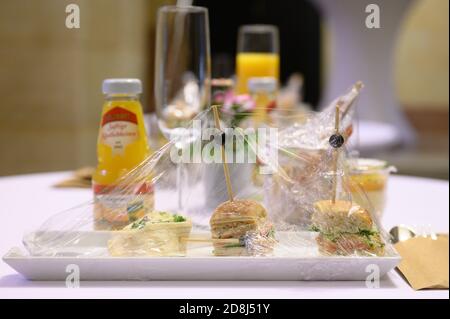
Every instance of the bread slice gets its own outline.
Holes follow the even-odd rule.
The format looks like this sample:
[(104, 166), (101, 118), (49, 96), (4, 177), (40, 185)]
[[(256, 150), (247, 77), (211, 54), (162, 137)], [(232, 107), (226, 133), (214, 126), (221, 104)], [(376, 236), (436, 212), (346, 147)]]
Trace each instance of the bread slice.
[(213, 252), (215, 256), (248, 256), (251, 254), (250, 253), (247, 249), (244, 242), (240, 240), (226, 239), (213, 239), (213, 244), (214, 250)]
[(140, 219), (118, 231), (112, 232), (112, 236), (108, 243), (109, 252), (111, 256), (181, 256), (186, 254), (186, 242), (184, 239), (189, 237), (192, 227), (192, 223), (190, 219), (186, 217), (165, 212), (150, 212)]
[(210, 221), (210, 225), (214, 225), (220, 223), (225, 223), (230, 222), (251, 220), (256, 222), (267, 217), (267, 213), (264, 207), (259, 203), (253, 200), (240, 200), (227, 201), (221, 204), (216, 208), (211, 217)]
[(164, 230), (162, 229), (150, 231), (149, 229), (140, 229), (142, 230), (122, 231), (115, 231), (108, 243), (108, 250), (111, 256), (116, 257), (159, 256), (181, 256), (185, 254), (185, 248), (176, 233), (171, 230)]
[(314, 204), (314, 212), (312, 216), (312, 223), (315, 228), (324, 233), (357, 233), (362, 230), (372, 230), (373, 224), (372, 218), (368, 212), (360, 206), (348, 201), (338, 200), (334, 203), (330, 200), (322, 200), (324, 201), (319, 201)]

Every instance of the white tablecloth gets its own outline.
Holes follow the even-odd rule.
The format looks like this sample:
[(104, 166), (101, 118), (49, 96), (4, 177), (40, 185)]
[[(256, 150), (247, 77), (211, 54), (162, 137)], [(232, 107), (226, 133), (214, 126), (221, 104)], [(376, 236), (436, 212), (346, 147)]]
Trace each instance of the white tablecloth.
[[(32, 282), (25, 279), (3, 262), (0, 262), (0, 298), (449, 298), (449, 290), (413, 291), (395, 271), (391, 271), (380, 283), (380, 288), (366, 288), (364, 282), (274, 282), (267, 281), (241, 282), (216, 282), (212, 281), (202, 282), (177, 281), (153, 282), (81, 282), (80, 288), (66, 288), (64, 282)], [(20, 246), (23, 233), (36, 228), (48, 217), (57, 212), (89, 200), (91, 196), (90, 190), (82, 189), (57, 189), (50, 186), (68, 176), (67, 172), (4, 177), (0, 177), (0, 215), (2, 223), (2, 230), (0, 234), (0, 253), (2, 257), (12, 246)], [(428, 226), (435, 231), (448, 233), (449, 221), (449, 182), (428, 179), (400, 176), (392, 176), (388, 186), (388, 203), (382, 222), (386, 229), (399, 224)]]

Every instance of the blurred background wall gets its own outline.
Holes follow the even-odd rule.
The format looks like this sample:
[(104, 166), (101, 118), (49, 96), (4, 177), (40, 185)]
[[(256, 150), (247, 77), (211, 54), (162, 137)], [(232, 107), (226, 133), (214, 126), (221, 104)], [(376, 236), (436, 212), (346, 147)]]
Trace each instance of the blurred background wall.
[(396, 53), (396, 65), (395, 69), (397, 94), (406, 115), (417, 132), (417, 144), (415, 148), (379, 154), (394, 163), (403, 174), (410, 174), (449, 179), (449, 34), (449, 1), (441, 0), (419, 0), (414, 3), (407, 15), (400, 33)]
[[(159, 6), (175, 2), (170, 0), (0, 0), (0, 93), (1, 97), (0, 136), (0, 175), (72, 169), (96, 163), (95, 148), (98, 124), (102, 104), (101, 81), (108, 77), (137, 77), (143, 79), (145, 90), (143, 103), (147, 113), (153, 109), (153, 58), (156, 10)], [(404, 111), (418, 132), (419, 141), (416, 147), (378, 155), (385, 157), (398, 166), (402, 173), (443, 178), (448, 178), (448, 93), (449, 81), (448, 22), (449, 2), (445, 0), (417, 0), (408, 12), (401, 31), (397, 47), (395, 72), (397, 93)], [(79, 4), (81, 12), (81, 29), (67, 29), (65, 25), (65, 6), (70, 3)], [(327, 72), (327, 50), (330, 39), (323, 27), (321, 39), (322, 63), (319, 69), (321, 73)], [(237, 28), (223, 25), (224, 29), (236, 36)], [(238, 1), (241, 6), (251, 5), (251, 1)]]
[[(0, 121), (0, 175), (44, 171), (71, 169), (83, 165), (95, 163), (95, 148), (98, 123), (102, 104), (101, 81), (108, 77), (132, 77), (145, 78), (146, 70), (149, 15), (149, 2), (145, 0), (134, 0), (133, 5), (123, 0), (80, 0), (76, 1), (54, 0), (1, 0), (0, 5), (0, 94), (3, 98)], [(79, 4), (81, 13), (81, 29), (66, 29), (65, 24), (66, 15), (65, 8), (70, 3)]]

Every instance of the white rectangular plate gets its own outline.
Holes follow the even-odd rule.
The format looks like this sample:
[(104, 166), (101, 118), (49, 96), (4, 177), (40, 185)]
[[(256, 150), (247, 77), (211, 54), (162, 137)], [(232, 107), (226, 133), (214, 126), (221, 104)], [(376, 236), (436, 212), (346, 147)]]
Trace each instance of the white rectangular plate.
[[(288, 234), (281, 234), (279, 239), (280, 243), (288, 237), (291, 245), (279, 245), (283, 248), (276, 248), (272, 257), (216, 257), (211, 254), (212, 248), (207, 246), (192, 244), (186, 257), (106, 257), (106, 242), (110, 235), (106, 232), (89, 232), (75, 246), (56, 257), (36, 256), (30, 256), (22, 252), (17, 248), (12, 249), (2, 258), (5, 262), (28, 279), (33, 280), (65, 280), (68, 274), (69, 264), (78, 266), (81, 280), (107, 281), (112, 280), (365, 280), (370, 272), (377, 271), (381, 277), (395, 267), (400, 261), (400, 257), (389, 243), (386, 248), (386, 256), (380, 257), (333, 257), (321, 256), (314, 245), (304, 245), (311, 241), (311, 233), (305, 233), (296, 235)], [(70, 256), (83, 251), (95, 251), (99, 256), (79, 257)], [(296, 240), (302, 241), (302, 245), (296, 245)]]

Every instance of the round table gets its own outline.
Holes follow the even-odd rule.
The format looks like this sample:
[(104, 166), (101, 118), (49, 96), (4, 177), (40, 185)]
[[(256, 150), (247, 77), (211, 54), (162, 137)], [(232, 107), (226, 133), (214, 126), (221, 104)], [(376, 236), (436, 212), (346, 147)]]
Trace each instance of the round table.
[[(333, 282), (269, 281), (229, 281), (225, 282), (211, 281), (198, 282), (188, 281), (104, 282), (81, 282), (80, 288), (66, 288), (64, 282), (29, 282), (3, 262), (0, 262), (0, 298), (249, 298), (426, 298), (449, 298), (448, 290), (415, 291), (393, 270), (382, 279), (379, 288), (367, 289), (364, 282), (350, 281)], [(20, 246), (23, 233), (35, 229), (48, 217), (57, 212), (90, 200), (91, 194), (90, 189), (53, 188), (52, 185), (70, 176), (69, 172), (59, 172), (5, 177), (0, 177), (0, 215), (3, 227), (0, 237), (0, 253), (2, 257), (12, 246)], [(445, 181), (403, 176), (391, 176), (388, 186), (388, 201), (382, 223), (387, 230), (395, 225), (404, 224), (423, 227), (438, 232), (448, 233), (449, 219), (449, 182)]]

